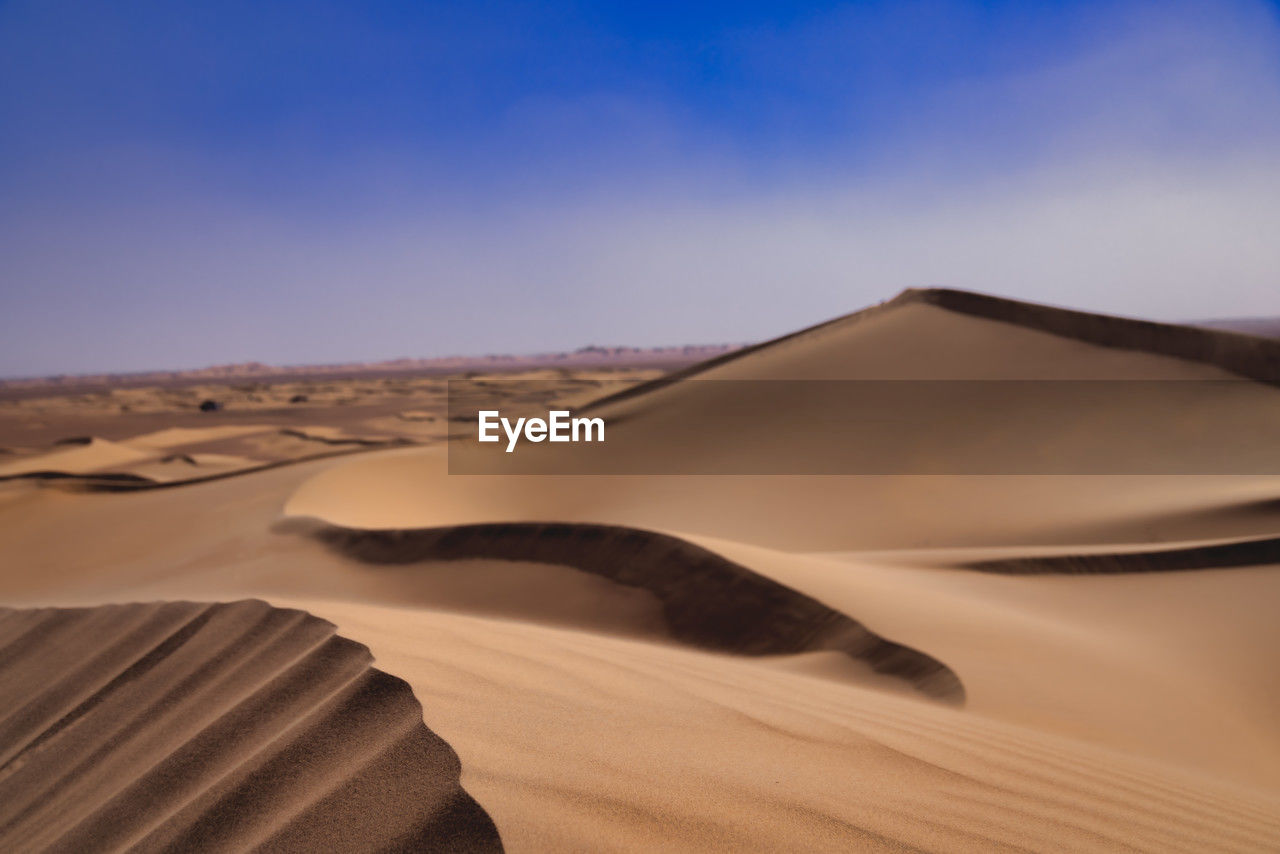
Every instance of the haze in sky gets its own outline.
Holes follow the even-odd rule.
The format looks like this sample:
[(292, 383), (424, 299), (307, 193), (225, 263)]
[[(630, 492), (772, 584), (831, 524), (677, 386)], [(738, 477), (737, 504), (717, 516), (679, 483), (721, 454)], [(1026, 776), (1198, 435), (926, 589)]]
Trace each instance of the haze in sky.
[(249, 360), (288, 364), (450, 354), (571, 349), (587, 343), (649, 345), (758, 340), (845, 313), (914, 286), (952, 286), (1100, 311), (1168, 319), (1280, 314), (1280, 4), (1260, 0), (1075, 2), (645, 3), (595, 2), (82, 2), (0, 1), (0, 376), (181, 367)]

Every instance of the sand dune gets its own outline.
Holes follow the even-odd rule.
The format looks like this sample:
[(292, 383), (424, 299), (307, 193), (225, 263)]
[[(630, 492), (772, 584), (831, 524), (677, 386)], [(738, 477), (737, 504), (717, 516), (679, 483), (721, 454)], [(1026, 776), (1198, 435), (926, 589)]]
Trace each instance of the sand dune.
[(911, 289), (884, 303), (685, 368), (601, 400), (598, 407), (643, 395), (689, 378), (812, 379), (1153, 379), (1262, 375), (1268, 382), (1280, 374), (1280, 343), (1246, 335), (1104, 316), (943, 289)]
[(124, 444), (93, 438), (83, 444), (78, 444), (45, 454), (11, 461), (0, 465), (0, 478), (36, 475), (42, 473), (56, 473), (68, 475), (90, 474), (109, 469), (124, 467), (152, 459), (153, 455), (145, 451)]
[[(1029, 312), (1032, 326), (951, 309), (952, 292), (921, 292), (613, 395), (584, 410), (610, 423), (608, 451), (631, 467), (623, 478), (600, 475), (590, 448), (543, 444), (514, 463), (503, 454), (485, 456), (473, 470), (519, 477), (448, 477), (448, 455), (440, 448), (363, 460), (329, 471), (297, 491), (287, 511), (348, 527), (411, 528), (508, 521), (573, 521), (681, 531), (787, 549), (812, 550), (1179, 540), (1271, 534), (1280, 526), (1280, 512), (1224, 515), (1223, 509), (1273, 496), (1280, 485), (1280, 442), (1272, 426), (1280, 421), (1280, 391), (1268, 384), (1241, 380), (1238, 372), (1266, 373), (1280, 353), (1280, 343), (1236, 335), (1030, 308), (995, 311), (988, 300), (975, 305), (989, 314), (1016, 317)], [(965, 380), (1171, 381), (1157, 402), (1140, 394), (1110, 393), (1097, 405), (1074, 406), (1030, 397), (1013, 408), (975, 417)], [(821, 381), (957, 380), (956, 398), (935, 402), (937, 418), (911, 424), (867, 418), (859, 397), (830, 398)], [(645, 471), (681, 471), (682, 467), (737, 476), (643, 477)], [(1174, 477), (1182, 460), (1198, 460), (1204, 466)], [(754, 475), (760, 459), (773, 459), (776, 472)], [(753, 416), (724, 423), (724, 411), (747, 411)], [(1078, 475), (1058, 457), (1092, 466)]]
[[(225, 431), (186, 431), (163, 436), (150, 435), (113, 442), (94, 437), (75, 447), (42, 454), (28, 454), (0, 466), (0, 480), (15, 479), (41, 480), (78, 489), (111, 491), (179, 486), (371, 448), (412, 444), (398, 437), (369, 438), (309, 435), (294, 430), (233, 430)], [(252, 454), (263, 448), (264, 433), (269, 452), (255, 457), (196, 451), (197, 448), (226, 446), (226, 438), (251, 436), (256, 441), (247, 451)]]
[[(1280, 591), (1280, 469), (1271, 474), (1280, 344), (1239, 335), (1088, 315), (949, 291), (924, 291), (607, 396), (586, 408), (610, 420), (609, 442), (643, 465), (711, 460), (731, 471), (773, 451), (803, 471), (791, 474), (593, 475), (568, 468), (560, 449), (535, 453), (526, 474), (451, 475), (442, 437), (449, 423), (440, 389), (378, 402), (356, 420), (313, 411), (205, 433), (194, 422), (99, 434), (147, 455), (97, 473), (199, 468), (225, 456), (276, 462), (220, 477), (105, 494), (56, 491), (22, 478), (0, 484), (0, 601), (28, 607), (175, 599), (177, 604), (5, 615), (0, 631), (0, 687), (65, 673), (21, 697), (36, 711), (0, 720), (15, 748), (53, 729), (26, 765), (0, 773), (0, 817), (33, 841), (89, 831), (184, 844), (192, 837), (280, 841), (283, 848), (343, 847), (338, 830), (444, 845), (503, 845), (511, 850), (1280, 851), (1280, 625), (1272, 614)], [(854, 418), (858, 406), (820, 395), (821, 381), (1044, 381), (1048, 417), (1033, 406), (1001, 410), (1001, 424), (966, 415), (973, 399), (938, 395), (939, 429), (908, 431), (892, 418), (861, 418), (862, 437), (896, 455), (892, 474), (819, 474), (824, 460), (853, 460), (848, 430), (796, 431), (786, 426), (797, 412)], [(226, 725), (234, 696), (257, 693), (281, 711), (232, 730), (251, 742), (283, 727), (297, 737), (279, 757), (304, 756), (308, 732), (322, 745), (290, 780), (227, 736), (201, 755), (228, 776), (174, 810), (156, 779), (208, 783), (184, 757), (202, 714)], [(1222, 445), (1235, 467), (1206, 473), (996, 474), (1035, 447), (1141, 454), (1143, 430), (1188, 453)], [(81, 632), (59, 652), (57, 620), (187, 621), (200, 612), (213, 622), (148, 669), (174, 682), (125, 681), (58, 730), (94, 682), (123, 671), (95, 664), (132, 636), (144, 660), (165, 632)], [(482, 377), (464, 403), (544, 406), (610, 392), (596, 379), (549, 374), (553, 392)], [(431, 447), (367, 448), (347, 460), (300, 457), (292, 448), (394, 434), (394, 424), (431, 431)], [(1160, 411), (1139, 395), (1073, 400), (1064, 381), (1164, 382), (1176, 406)], [(334, 650), (314, 688), (296, 693), (251, 672), (321, 664), (292, 645)], [(50, 645), (24, 669), (4, 633), (20, 634), (21, 620), (39, 620), (23, 643)], [(746, 402), (753, 407), (734, 431), (708, 430), (716, 412)], [(961, 459), (975, 469), (946, 476), (927, 466), (929, 454)], [(771, 381), (737, 402), (712, 381)], [(316, 637), (254, 629), (286, 615)], [(385, 748), (363, 777), (335, 769)], [(237, 797), (271, 797), (289, 807), (257, 811)], [(385, 811), (361, 807), (395, 779)], [(432, 810), (431, 803), (465, 804), (465, 821)], [(185, 600), (232, 601), (270, 601), (204, 609)], [(333, 390), (332, 412), (354, 405)], [(172, 778), (138, 773), (177, 765)]]
[(130, 446), (144, 448), (169, 449), (199, 445), (222, 440), (269, 432), (275, 429), (270, 424), (224, 425), (204, 427), (171, 427), (128, 438), (127, 441)]
[(458, 785), (459, 763), (451, 748), (423, 726), (420, 706), (403, 682), (371, 668), (367, 649), (334, 634), (334, 626), (305, 614), (246, 601), (231, 604), (163, 603), (92, 608), (0, 611), (0, 640), (5, 654), (0, 672), (0, 696), (7, 711), (0, 725), (0, 842), (7, 850), (131, 850), (376, 848), (390, 850), (499, 849), (492, 822)]
[(357, 445), (365, 447), (375, 447), (399, 444), (411, 444), (408, 440), (399, 437), (371, 436), (361, 436), (348, 434), (342, 429), (323, 426), (311, 426), (313, 427), (293, 428), (280, 431), (282, 435), (289, 436), (329, 445)]

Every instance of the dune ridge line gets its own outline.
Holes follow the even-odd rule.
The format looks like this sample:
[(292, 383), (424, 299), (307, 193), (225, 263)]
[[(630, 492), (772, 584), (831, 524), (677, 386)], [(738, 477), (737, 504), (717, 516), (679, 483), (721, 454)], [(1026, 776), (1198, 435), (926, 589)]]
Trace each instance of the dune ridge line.
[(750, 346), (743, 347), (596, 400), (578, 410), (583, 412), (645, 394), (794, 339), (854, 324), (910, 304), (927, 304), (962, 314), (1011, 324), (1105, 347), (1145, 352), (1213, 365), (1241, 377), (1271, 384), (1280, 383), (1280, 340), (1234, 331), (1135, 319), (1056, 307), (957, 289), (939, 288), (909, 288), (887, 301)]

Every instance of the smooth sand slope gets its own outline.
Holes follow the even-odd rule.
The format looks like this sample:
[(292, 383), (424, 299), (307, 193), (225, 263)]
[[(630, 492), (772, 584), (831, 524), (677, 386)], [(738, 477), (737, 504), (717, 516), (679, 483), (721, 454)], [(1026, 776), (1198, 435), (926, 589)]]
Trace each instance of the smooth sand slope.
[[(611, 421), (609, 438), (645, 464), (706, 460), (744, 467), (766, 450), (807, 469), (788, 476), (449, 475), (444, 447), (374, 450), (348, 460), (319, 459), (165, 489), (71, 493), (25, 478), (0, 485), (0, 601), (23, 607), (151, 600), (231, 601), (252, 597), (311, 613), (372, 652), (379, 669), (411, 685), (427, 727), (458, 752), (462, 785), (489, 815), (508, 850), (1280, 851), (1280, 633), (1271, 605), (1280, 599), (1280, 478), (1265, 472), (1275, 437), (1264, 431), (1242, 443), (1240, 427), (1273, 418), (1280, 392), (1265, 382), (1280, 346), (1243, 336), (1108, 319), (946, 291), (920, 292), (610, 397), (591, 408)], [(895, 452), (895, 474), (822, 476), (810, 470), (849, 450), (848, 432), (788, 433), (789, 416), (848, 404), (783, 381), (729, 434), (705, 429), (728, 401), (707, 380), (1102, 380), (1119, 378), (1196, 389), (1164, 434), (1198, 454), (1219, 440), (1248, 474), (986, 474), (1033, 445), (1081, 452), (1164, 425), (1142, 397), (1113, 396), (1066, 419), (1013, 409), (993, 442), (987, 422), (948, 412), (934, 431), (903, 431), (891, 420), (862, 419), (863, 437)], [(957, 456), (982, 464), (975, 473), (938, 475), (935, 462)], [(536, 464), (561, 473), (567, 460), (547, 453)], [(456, 787), (457, 779), (425, 769), (423, 778)]]
[(534, 626), (443, 614), (425, 622), (417, 611), (309, 601), (301, 604), (368, 641), (378, 659), (420, 690), (439, 692), (440, 730), (463, 756), (465, 784), (493, 816), (511, 850), (858, 851), (1269, 851), (1280, 841), (1276, 791), (1236, 785), (1172, 766), (932, 703), (722, 657)]

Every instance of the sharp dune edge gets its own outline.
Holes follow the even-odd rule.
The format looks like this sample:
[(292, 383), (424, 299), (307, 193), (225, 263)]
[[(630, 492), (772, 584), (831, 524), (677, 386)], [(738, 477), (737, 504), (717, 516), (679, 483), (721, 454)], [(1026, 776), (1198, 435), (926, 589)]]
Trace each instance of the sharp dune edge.
[(1269, 383), (1280, 382), (1280, 343), (1272, 339), (1236, 332), (1107, 316), (998, 298), (976, 293), (947, 289), (924, 289), (905, 292), (904, 299), (916, 299), (953, 311), (1004, 322), (1108, 347), (1147, 352), (1215, 365), (1241, 377)]
[[(0, 485), (0, 600), (15, 606), (76, 608), (137, 599), (235, 601), (223, 618), (242, 626), (218, 643), (240, 645), (247, 607), (266, 621), (287, 614), (343, 651), (330, 663), (392, 682), (369, 711), (299, 702), (321, 732), (419, 728), (430, 757), (360, 778), (303, 763), (319, 780), (278, 780), (285, 797), (312, 805), (268, 814), (242, 809), (182, 812), (167, 841), (195, 826), (305, 850), (326, 834), (366, 832), (357, 796), (395, 776), (398, 802), (467, 804), (464, 821), (431, 824), (407, 806), (396, 834), (419, 828), (419, 843), (447, 845), (459, 826), (480, 833), (459, 847), (502, 844), (507, 850), (1280, 851), (1280, 624), (1273, 618), (1280, 591), (1278, 476), (1029, 476), (449, 477), (443, 447), (365, 451), (349, 460), (312, 459), (161, 490), (74, 494), (22, 479)], [(731, 437), (669, 432), (712, 404), (692, 379), (1237, 379), (1195, 404), (1211, 437), (1215, 419), (1275, 408), (1280, 343), (1228, 333), (1088, 315), (957, 291), (911, 291), (885, 304), (604, 397), (588, 408), (612, 421), (610, 438), (644, 458), (665, 440), (680, 452), (746, 460), (769, 437), (769, 423), (748, 425)], [(59, 730), (64, 711), (21, 730), (65, 750), (29, 751), (40, 783), (0, 802), (0, 816), (33, 811), (25, 833), (42, 833), (37, 811), (120, 809), (112, 833), (135, 811), (154, 833), (148, 798), (130, 795), (131, 773), (75, 774), (88, 755), (126, 757), (130, 722), (125, 684)], [(203, 709), (198, 692), (274, 691), (281, 683), (219, 673), (194, 650), (160, 657), (175, 677), (175, 702)], [(183, 603), (77, 612), (82, 620), (147, 620), (208, 607)], [(1119, 402), (1114, 412), (1080, 414), (1092, 432), (1144, 425), (1140, 402)], [(998, 462), (1000, 450), (949, 422), (946, 448)], [(164, 756), (184, 717), (161, 706), (144, 720)], [(813, 435), (787, 449), (801, 461), (838, 453), (840, 436)], [(1059, 441), (1056, 426), (1015, 416), (1008, 440)], [(221, 748), (200, 755), (238, 780), (263, 768)], [(0, 616), (0, 661), (21, 661), (8, 637), (37, 610)], [(1263, 454), (1276, 437), (1263, 435), (1240, 455)], [(163, 454), (192, 453), (164, 438)]]

